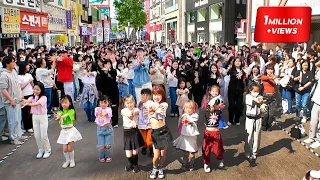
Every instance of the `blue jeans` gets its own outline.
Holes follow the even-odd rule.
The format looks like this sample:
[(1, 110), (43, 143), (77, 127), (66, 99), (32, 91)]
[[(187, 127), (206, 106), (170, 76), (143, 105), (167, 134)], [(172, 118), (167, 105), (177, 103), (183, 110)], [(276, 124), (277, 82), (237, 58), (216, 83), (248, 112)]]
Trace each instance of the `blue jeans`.
[(299, 117), (300, 117), (301, 105), (302, 107), (303, 113), (303, 117), (306, 117), (307, 115), (307, 106), (308, 102), (309, 92), (302, 94), (296, 92), (295, 94), (296, 102), (296, 116)]
[(7, 120), (6, 116), (6, 112), (5, 107), (1, 107), (3, 108), (0, 108), (0, 137), (3, 135)]
[(170, 98), (171, 102), (171, 108), (170, 113), (173, 114), (178, 113), (177, 109), (178, 111), (178, 109), (176, 105), (177, 97), (176, 93), (177, 87), (169, 87)]
[(136, 100), (135, 92), (135, 88), (133, 84), (133, 79), (128, 79), (129, 89), (129, 94), (131, 94)]
[(291, 91), (288, 90), (283, 88), (282, 91), (282, 98), (287, 100), (288, 102), (288, 113), (292, 113), (292, 102)]
[(96, 98), (92, 104), (90, 101), (87, 101), (84, 105), (84, 110), (86, 114), (88, 121), (91, 122), (95, 121), (95, 114), (96, 102), (97, 104), (96, 100)]
[(47, 98), (47, 112), (50, 112), (52, 107), (51, 105), (52, 99), (52, 88), (45, 88), (45, 95)]
[[(112, 125), (110, 125), (105, 127), (97, 126), (97, 134), (98, 142), (97, 146), (99, 155), (99, 159), (102, 159), (107, 158), (112, 156), (112, 147), (114, 143), (114, 131)], [(110, 146), (110, 148), (106, 148), (109, 146)]]
[(21, 106), (20, 104), (16, 104), (15, 108), (10, 105), (6, 105), (5, 107), (7, 114), (8, 125), (9, 133), (9, 138), (10, 140), (14, 140), (22, 136), (21, 121)]

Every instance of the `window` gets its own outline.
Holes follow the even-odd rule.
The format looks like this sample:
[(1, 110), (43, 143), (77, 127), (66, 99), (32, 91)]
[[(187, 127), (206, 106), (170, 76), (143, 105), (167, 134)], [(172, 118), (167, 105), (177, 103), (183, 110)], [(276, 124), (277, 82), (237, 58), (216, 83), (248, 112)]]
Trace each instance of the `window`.
[(222, 17), (222, 3), (219, 3), (211, 5), (209, 9), (210, 9), (210, 20), (212, 20), (221, 19)]
[(192, 11), (188, 13), (188, 23), (194, 23), (195, 21), (195, 13), (196, 12)]
[(204, 7), (197, 10), (197, 22), (201, 22), (206, 20), (206, 17), (207, 11), (206, 7)]

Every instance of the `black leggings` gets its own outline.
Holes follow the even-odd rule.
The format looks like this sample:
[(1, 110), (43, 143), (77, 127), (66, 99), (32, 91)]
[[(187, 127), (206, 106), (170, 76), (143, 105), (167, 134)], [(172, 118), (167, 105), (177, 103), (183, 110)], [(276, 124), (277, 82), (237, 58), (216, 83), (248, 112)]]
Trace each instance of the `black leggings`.
[(241, 117), (244, 105), (243, 102), (243, 91), (230, 90), (229, 88), (228, 92), (228, 96), (229, 106), (228, 111), (229, 109), (229, 122), (232, 123), (239, 123), (240, 117)]

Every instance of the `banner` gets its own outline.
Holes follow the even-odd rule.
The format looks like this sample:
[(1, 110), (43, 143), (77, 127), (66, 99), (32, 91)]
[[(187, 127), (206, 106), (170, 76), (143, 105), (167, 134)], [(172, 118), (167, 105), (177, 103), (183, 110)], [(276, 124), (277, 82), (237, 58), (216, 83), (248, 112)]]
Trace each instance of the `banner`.
[(20, 10), (20, 17), (21, 21), (20, 26), (21, 31), (26, 31), (29, 33), (48, 33), (48, 15), (45, 13), (39, 13), (27, 11)]
[(99, 42), (103, 42), (103, 28), (96, 28), (97, 33), (96, 34), (96, 41)]
[(5, 34), (11, 34), (20, 33), (20, 10), (16, 8), (3, 7), (2, 12), (2, 33)]
[(40, 11), (40, 1), (42, 0), (3, 0), (3, 4), (5, 5), (12, 6), (20, 8), (24, 8), (31, 9), (35, 10)]
[(89, 2), (90, 6), (96, 9), (97, 9), (106, 16), (109, 16), (109, 6), (110, 8), (108, 0), (89, 0)]
[[(304, 6), (296, 7), (278, 7), (272, 6), (274, 7), (262, 7), (258, 8), (256, 19), (256, 27), (254, 37), (254, 41), (259, 42), (308, 42), (310, 38), (311, 13), (311, 7), (302, 7)], [(291, 13), (293, 12), (300, 12), (298, 13)]]
[(66, 25), (67, 29), (72, 29), (72, 14), (71, 10), (67, 10), (66, 13)]

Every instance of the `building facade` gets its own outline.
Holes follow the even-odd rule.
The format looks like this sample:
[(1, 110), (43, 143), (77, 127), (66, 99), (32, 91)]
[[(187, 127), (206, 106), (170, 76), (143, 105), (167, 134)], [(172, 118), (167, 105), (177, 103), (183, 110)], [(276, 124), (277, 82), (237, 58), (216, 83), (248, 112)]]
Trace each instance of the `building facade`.
[(185, 26), (186, 31), (185, 38), (186, 42), (199, 42), (201, 43), (208, 42), (211, 44), (216, 44), (220, 45), (227, 42), (231, 44), (237, 44), (236, 35), (237, 27), (240, 27), (241, 18), (245, 18), (246, 14), (246, 9), (245, 0), (226, 1), (220, 0), (190, 0), (186, 1)]

